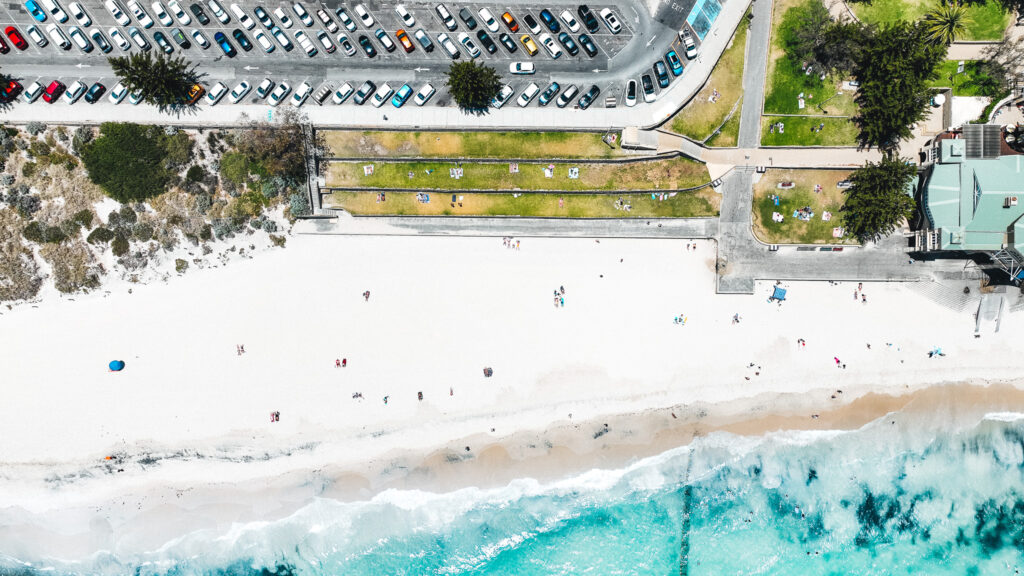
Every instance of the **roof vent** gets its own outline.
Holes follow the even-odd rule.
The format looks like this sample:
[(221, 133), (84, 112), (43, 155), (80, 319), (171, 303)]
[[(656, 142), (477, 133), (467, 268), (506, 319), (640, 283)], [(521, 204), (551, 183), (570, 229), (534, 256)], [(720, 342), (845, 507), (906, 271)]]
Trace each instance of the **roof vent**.
[(1004, 208), (1009, 208), (1018, 205), (1018, 196), (1007, 196), (1004, 200)]

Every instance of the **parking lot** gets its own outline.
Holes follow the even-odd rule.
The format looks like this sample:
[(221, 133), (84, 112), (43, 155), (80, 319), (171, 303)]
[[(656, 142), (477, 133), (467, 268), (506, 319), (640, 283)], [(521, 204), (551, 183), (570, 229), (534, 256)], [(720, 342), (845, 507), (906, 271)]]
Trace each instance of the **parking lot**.
[[(57, 0), (69, 19), (59, 24), (49, 12), (44, 22), (37, 22), (21, 2), (0, 5), (4, 28), (13, 24), (30, 44), (24, 52), (15, 48), (2, 57), (4, 71), (27, 86), (36, 80), (44, 85), (57, 78), (67, 85), (79, 79), (87, 85), (101, 81), (109, 90), (116, 83), (105, 58), (139, 51), (134, 42), (124, 51), (115, 44), (107, 55), (97, 49), (87, 54), (74, 45), (68, 50), (59, 49), (45, 29), (54, 23), (67, 35), (71, 26), (79, 27), (88, 35), (98, 28), (109, 42), (111, 28), (129, 38), (128, 29), (135, 26), (157, 53), (160, 49), (153, 37), (158, 31), (168, 39), (174, 55), (182, 55), (198, 64), (208, 87), (221, 81), (229, 90), (244, 80), (254, 87), (267, 77), (277, 84), (285, 81), (294, 88), (308, 82), (314, 91), (325, 84), (335, 88), (347, 82), (355, 89), (368, 79), (379, 86), (385, 83), (395, 90), (408, 83), (414, 92), (428, 82), (437, 90), (427, 106), (448, 105), (451, 101), (444, 89), (444, 72), (453, 60), (439, 44), (439, 34), (448, 34), (463, 62), (473, 57), (469, 49), (458, 41), (460, 33), (466, 33), (479, 52), (477, 59), (496, 67), (518, 96), (532, 82), (542, 91), (554, 80), (564, 89), (575, 84), (582, 95), (593, 84), (602, 90), (594, 105), (600, 107), (620, 99), (626, 76), (638, 68), (637, 53), (653, 62), (668, 49), (665, 45), (677, 43), (673, 31), (626, 3), (589, 5), (599, 23), (595, 32), (588, 31), (573, 2), (523, 3), (509, 6), (469, 3), (444, 3), (456, 22), (456, 30), (450, 31), (434, 9), (435, 3), (403, 3), (415, 23), (409, 26), (393, 8), (398, 4), (369, 1), (363, 5), (374, 22), (368, 26), (360, 20), (355, 3), (302, 4), (311, 25), (307, 26), (289, 3), (228, 2), (216, 0), (229, 22), (221, 23), (206, 0), (196, 2), (210, 21), (202, 25), (186, 1), (179, 4), (187, 16), (187, 24), (162, 0), (167, 15), (162, 23), (149, 1), (138, 2), (154, 24), (145, 29), (125, 0), (117, 0), (131, 22), (121, 26), (100, 0), (87, 0), (80, 2), (92, 23), (87, 27), (76, 21), (67, 1)], [(560, 28), (580, 48), (582, 34), (589, 36), (597, 52), (591, 57), (582, 49), (573, 57), (539, 17), (545, 7), (553, 14)], [(332, 46), (339, 46), (338, 34), (345, 34), (355, 49), (349, 56), (340, 48), (329, 54), (317, 36), (322, 29)], [(526, 61), (536, 65), (536, 75), (520, 76), (509, 74), (509, 64)], [(614, 35), (599, 14), (607, 7), (616, 15), (622, 29)], [(563, 54), (554, 59), (539, 41), (542, 34), (549, 34)], [(33, 24), (50, 40), (45, 47), (36, 46), (26, 31)], [(295, 35), (302, 30), (318, 52), (309, 57)], [(218, 32), (223, 34), (236, 53), (230, 58), (214, 40)], [(396, 30), (405, 29), (413, 47), (408, 54), (397, 40)], [(389, 52), (374, 33), (380, 28), (397, 47)], [(428, 53), (414, 35), (421, 29), (435, 47)], [(559, 14), (567, 9), (579, 26), (573, 33)], [(515, 33), (500, 19), (507, 10), (515, 19), (519, 28)], [(525, 33), (537, 46), (537, 53), (530, 57), (521, 38)], [(171, 40), (173, 30), (178, 28), (191, 46), (184, 47)], [(273, 21), (270, 26), (261, 23), (254, 10), (259, 5)], [(270, 31), (277, 26), (294, 49), (286, 51), (280, 39)], [(356, 31), (349, 31), (339, 17), (339, 7), (351, 19)], [(459, 12), (465, 8), (477, 23), (471, 31)], [(233, 34), (238, 30), (253, 46), (246, 52)], [(363, 36), (377, 53), (371, 59), (359, 44)], [(492, 54), (477, 34), (483, 30), (494, 43)], [(524, 20), (528, 14), (536, 20), (540, 34), (531, 31)], [(489, 10), (495, 20), (489, 27), (480, 14), (481, 7)], [(232, 10), (235, 3), (252, 21), (243, 23)], [(258, 43), (255, 32), (261, 32), (269, 42), (271, 52)], [(203, 49), (193, 37), (198, 31), (210, 44)], [(258, 103), (254, 90), (239, 103)], [(331, 24), (325, 24), (316, 13), (323, 8)], [(516, 48), (514, 52), (500, 41), (501, 35)], [(286, 28), (277, 10), (292, 20)], [(230, 105), (227, 98), (218, 105)], [(538, 106), (537, 97), (529, 105)]]

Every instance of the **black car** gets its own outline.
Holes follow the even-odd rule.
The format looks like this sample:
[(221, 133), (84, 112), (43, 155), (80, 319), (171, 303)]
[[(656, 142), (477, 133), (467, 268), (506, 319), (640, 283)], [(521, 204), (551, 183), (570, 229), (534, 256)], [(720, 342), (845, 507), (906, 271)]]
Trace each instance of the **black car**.
[(518, 50), (517, 46), (513, 40), (508, 34), (503, 32), (499, 36), (499, 40), (502, 45), (508, 50), (510, 54), (514, 54)]
[(183, 49), (187, 49), (191, 47), (191, 43), (181, 30), (178, 28), (173, 28), (170, 33), (172, 39)]
[(540, 13), (541, 19), (551, 32), (556, 34), (560, 32), (560, 25), (553, 15), (548, 9), (543, 9)]
[(96, 81), (89, 89), (84, 96), (84, 100), (89, 103), (92, 104), (100, 99), (106, 91), (106, 89), (104, 85)]
[(561, 32), (558, 36), (558, 40), (565, 48), (571, 56), (575, 56), (580, 52), (578, 47), (569, 34), (565, 32)]
[(158, 45), (164, 52), (166, 54), (172, 54), (174, 50), (170, 43), (164, 34), (160, 30), (153, 33), (154, 39)]
[(477, 22), (470, 11), (466, 8), (462, 8), (459, 12), (459, 16), (464, 22), (470, 30), (474, 30), (477, 26)]
[(654, 64), (653, 68), (656, 78), (657, 76), (658, 83), (661, 88), (665, 88), (669, 86), (670, 81), (668, 73), (667, 67), (663, 61), (659, 60)]
[(254, 8), (254, 12), (257, 18), (266, 29), (269, 30), (274, 26), (274, 22), (263, 8), (259, 6)]
[(641, 78), (641, 82), (645, 101), (651, 100), (654, 94), (654, 87), (653, 82), (649, 74), (643, 74)]
[(360, 35), (358, 39), (359, 44), (368, 57), (372, 58), (376, 56), (377, 52), (373, 46), (369, 38), (365, 35)]
[(598, 53), (597, 47), (593, 40), (586, 34), (581, 34), (579, 37), (579, 41), (588, 56), (593, 57)]
[(578, 104), (581, 109), (587, 109), (594, 101), (600, 93), (600, 89), (596, 85), (592, 85), (588, 92), (579, 99)]
[(359, 88), (354, 95), (353, 100), (356, 104), (361, 105), (376, 91), (377, 87), (372, 81), (365, 81)]
[(523, 21), (531, 31), (531, 33), (533, 29), (539, 28), (539, 25), (536, 20), (532, 15), (527, 13), (522, 17)]
[(204, 25), (208, 25), (210, 21), (209, 17), (205, 13), (201, 7), (196, 3), (192, 3), (189, 8), (200, 24)]
[(245, 35), (240, 29), (235, 29), (232, 31), (232, 35), (238, 42), (241, 48), (245, 51), (251, 51), (253, 47), (252, 43), (249, 40)]
[(539, 98), (539, 106), (545, 106), (551, 102), (555, 97), (558, 93), (560, 89), (560, 85), (556, 82), (552, 82), (544, 91)]
[(476, 35), (485, 48), (489, 54), (494, 54), (497, 50), (497, 46), (487, 33), (483, 30), (479, 30)]
[(577, 13), (587, 29), (591, 33), (596, 33), (599, 29), (599, 24), (597, 19), (587, 5), (580, 5), (578, 8)]

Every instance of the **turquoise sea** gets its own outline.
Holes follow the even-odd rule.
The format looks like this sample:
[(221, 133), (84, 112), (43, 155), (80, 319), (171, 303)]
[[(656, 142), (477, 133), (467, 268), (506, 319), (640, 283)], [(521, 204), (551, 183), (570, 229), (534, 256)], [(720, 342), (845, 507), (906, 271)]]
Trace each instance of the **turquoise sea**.
[(80, 565), (57, 564), (41, 559), (4, 557), (0, 541), (0, 573), (23, 575), (61, 574), (192, 575), (555, 575), (559, 574), (626, 575), (964, 575), (1016, 574), (1024, 570), (1024, 420), (993, 418), (956, 430), (915, 428), (887, 418), (854, 432), (777, 434), (758, 439), (716, 435), (615, 471), (593, 471), (549, 485), (522, 479), (496, 490), (464, 489), (447, 494), (389, 491), (367, 502), (343, 503), (321, 498), (284, 520), (238, 526), (228, 533), (189, 533), (159, 550), (135, 559), (101, 551)]

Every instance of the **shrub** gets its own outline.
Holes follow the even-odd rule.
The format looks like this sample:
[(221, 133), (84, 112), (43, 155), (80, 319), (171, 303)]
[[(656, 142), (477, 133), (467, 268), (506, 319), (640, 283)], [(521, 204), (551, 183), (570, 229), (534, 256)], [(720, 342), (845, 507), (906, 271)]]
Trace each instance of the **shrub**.
[(289, 208), (290, 214), (294, 217), (309, 215), (311, 212), (309, 202), (306, 194), (298, 193), (293, 193), (289, 199)]
[(92, 210), (84, 209), (74, 214), (71, 220), (81, 226), (87, 229), (90, 228), (93, 220), (93, 215)]
[(130, 247), (128, 240), (122, 234), (117, 234), (111, 244), (113, 254), (118, 257), (122, 256), (128, 252)]
[(38, 166), (36, 162), (26, 162), (22, 167), (22, 176), (26, 178), (30, 178), (34, 176), (37, 170), (37, 166)]
[(49, 226), (38, 221), (31, 221), (23, 230), (22, 234), (27, 239), (41, 244), (50, 243), (60, 243), (67, 239), (67, 236), (59, 226)]
[(175, 132), (171, 134), (167, 134), (165, 130), (164, 139), (164, 147), (167, 153), (166, 160), (166, 165), (172, 169), (177, 170), (191, 161), (194, 144), (190, 136), (184, 132)]
[(46, 125), (43, 123), (34, 121), (28, 123), (25, 128), (27, 132), (33, 136), (35, 136), (42, 132), (46, 129)]
[(107, 223), (107, 227), (114, 229), (120, 227), (122, 224), (122, 219), (120, 214), (116, 211), (111, 211), (108, 215)]
[(43, 225), (37, 221), (32, 221), (23, 229), (22, 234), (27, 240), (39, 243), (44, 243), (44, 232)]
[(183, 259), (175, 259), (175, 268), (177, 273), (181, 274), (185, 272), (188, 268), (188, 262)]
[(186, 180), (190, 182), (201, 182), (205, 179), (206, 175), (205, 170), (201, 166), (197, 165), (192, 165), (188, 170), (186, 174)]
[(278, 229), (277, 223), (274, 220), (268, 219), (263, 222), (263, 230), (269, 233), (275, 233)]
[(52, 150), (51, 146), (42, 140), (33, 140), (29, 147), (30, 154), (35, 157), (41, 157), (48, 156)]
[(148, 241), (153, 238), (154, 230), (151, 225), (144, 223), (136, 223), (133, 227), (132, 231), (134, 239), (144, 242)]
[(87, 241), (92, 244), (108, 243), (115, 238), (115, 234), (107, 228), (101, 227), (97, 227), (87, 236)]
[(75, 129), (73, 142), (76, 149), (79, 149), (81, 145), (87, 144), (92, 141), (94, 137), (94, 133), (92, 127), (81, 126)]
[(30, 194), (18, 195), (12, 203), (22, 217), (27, 219), (32, 217), (37, 212), (41, 209), (41, 200), (38, 195)]
[(121, 202), (146, 199), (158, 195), (164, 191), (170, 176), (165, 164), (168, 154), (165, 144), (166, 137), (158, 127), (119, 123), (106, 123), (101, 126), (100, 136), (83, 147), (81, 156), (92, 181), (97, 184), (111, 197)]
[(10, 187), (15, 183), (16, 179), (15, 175), (5, 173), (0, 176), (0, 185), (6, 187)]
[(124, 225), (130, 225), (136, 223), (138, 218), (136, 213), (130, 205), (125, 204), (120, 208), (119, 213), (121, 220)]
[(41, 255), (50, 264), (55, 287), (62, 293), (70, 293), (100, 287), (99, 276), (100, 270), (95, 264), (91, 251), (81, 241), (60, 245), (47, 245), (42, 248)]
[(208, 241), (212, 239), (213, 235), (212, 228), (211, 226), (207, 224), (201, 230), (199, 234), (199, 238), (204, 241)]
[(245, 155), (238, 152), (227, 152), (221, 158), (219, 166), (219, 172), (225, 179), (239, 186), (243, 186), (247, 183), (250, 171), (250, 161)]

